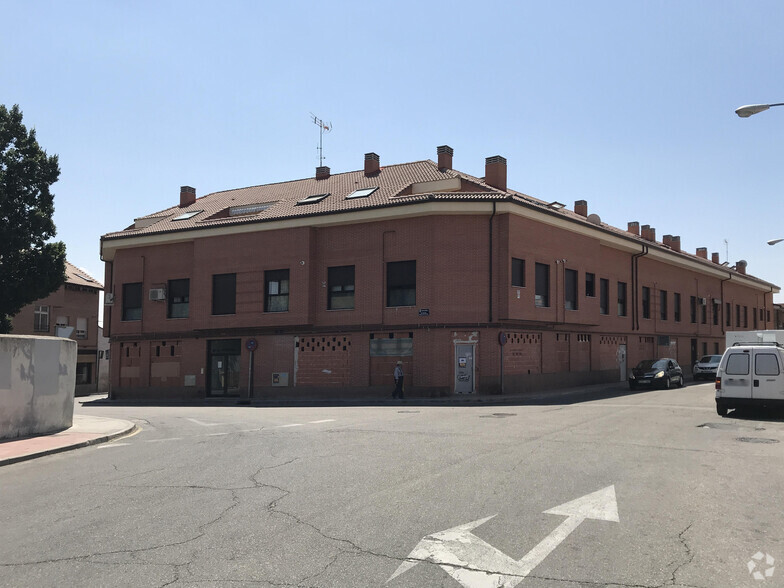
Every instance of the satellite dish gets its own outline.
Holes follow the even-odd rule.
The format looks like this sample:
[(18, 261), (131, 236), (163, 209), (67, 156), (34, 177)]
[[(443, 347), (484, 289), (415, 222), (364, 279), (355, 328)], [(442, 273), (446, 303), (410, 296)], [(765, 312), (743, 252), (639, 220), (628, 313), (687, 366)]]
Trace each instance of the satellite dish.
[(591, 213), (587, 218), (588, 221), (598, 226), (601, 226), (602, 222), (600, 216), (594, 213)]

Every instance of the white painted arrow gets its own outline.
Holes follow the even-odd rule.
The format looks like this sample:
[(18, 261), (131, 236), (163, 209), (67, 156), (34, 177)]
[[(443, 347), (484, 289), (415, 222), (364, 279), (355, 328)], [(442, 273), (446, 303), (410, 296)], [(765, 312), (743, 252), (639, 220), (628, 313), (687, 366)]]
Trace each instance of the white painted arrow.
[(545, 511), (544, 514), (566, 515), (567, 519), (520, 560), (513, 559), (475, 535), (471, 531), (494, 517), (494, 515), (424, 537), (389, 579), (388, 582), (421, 562), (430, 561), (437, 564), (466, 588), (512, 588), (518, 584), (585, 520), (590, 519), (619, 522), (614, 486), (609, 486), (603, 489)]

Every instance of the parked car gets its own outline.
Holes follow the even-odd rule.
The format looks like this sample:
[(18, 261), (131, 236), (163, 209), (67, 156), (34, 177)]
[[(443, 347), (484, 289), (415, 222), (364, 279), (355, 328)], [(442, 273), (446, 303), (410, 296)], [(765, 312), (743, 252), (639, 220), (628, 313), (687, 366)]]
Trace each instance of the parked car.
[(725, 417), (730, 409), (748, 406), (762, 406), (770, 408), (784, 408), (784, 347), (777, 343), (762, 343), (742, 345), (737, 344), (727, 348), (722, 358), (716, 376), (716, 400), (717, 414)]
[(705, 355), (695, 363), (693, 367), (693, 374), (694, 380), (704, 379), (709, 380), (715, 379), (717, 370), (722, 357), (722, 355)]
[(682, 387), (684, 382), (682, 369), (674, 359), (668, 358), (660, 358), (658, 359), (648, 359), (640, 362), (632, 369), (628, 380), (630, 389), (635, 389), (643, 386), (669, 388), (673, 385)]

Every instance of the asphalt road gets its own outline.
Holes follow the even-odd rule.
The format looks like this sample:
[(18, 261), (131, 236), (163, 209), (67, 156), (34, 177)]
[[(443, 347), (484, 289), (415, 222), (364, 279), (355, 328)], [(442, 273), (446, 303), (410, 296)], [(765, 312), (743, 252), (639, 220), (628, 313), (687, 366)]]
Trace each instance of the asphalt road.
[(437, 587), (532, 586), (548, 588), (690, 586), (703, 587), (784, 586), (784, 510), (781, 505), (784, 482), (784, 421), (761, 414), (722, 419), (715, 414), (711, 383), (570, 404), (527, 406), (457, 406), (311, 407), (303, 408), (82, 406), (79, 412), (132, 420), (142, 427), (140, 433), (114, 442), (0, 468), (0, 586), (164, 586)]

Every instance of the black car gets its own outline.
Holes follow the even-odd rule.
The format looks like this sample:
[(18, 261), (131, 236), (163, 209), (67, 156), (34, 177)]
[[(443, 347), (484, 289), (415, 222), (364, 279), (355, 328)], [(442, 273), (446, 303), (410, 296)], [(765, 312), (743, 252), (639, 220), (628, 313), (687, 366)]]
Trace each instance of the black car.
[(654, 387), (669, 388), (674, 385), (682, 388), (684, 382), (682, 369), (674, 359), (668, 358), (661, 358), (659, 359), (650, 359), (644, 360), (637, 364), (632, 370), (628, 380), (630, 389), (646, 386)]

